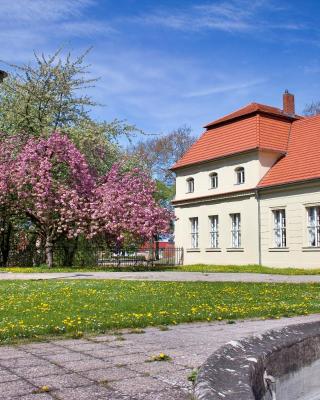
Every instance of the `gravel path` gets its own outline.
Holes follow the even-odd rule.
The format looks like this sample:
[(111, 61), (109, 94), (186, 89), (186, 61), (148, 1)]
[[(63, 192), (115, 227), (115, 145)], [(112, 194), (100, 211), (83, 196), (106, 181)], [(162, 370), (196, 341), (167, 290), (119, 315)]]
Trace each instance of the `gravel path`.
[(4, 272), (0, 273), (0, 280), (17, 280), (15, 279), (28, 280), (57, 279), (108, 279), (131, 280), (170, 281), (197, 281), (216, 282), (220, 281), (241, 282), (285, 282), (292, 283), (315, 282), (320, 282), (320, 275), (291, 275), (293, 276), (283, 275), (260, 274), (254, 273), (212, 273), (190, 272), (178, 272), (148, 271), (146, 272), (100, 272), (66, 273), (8, 273)]
[[(209, 355), (226, 342), (261, 333), (270, 329), (279, 329), (288, 325), (319, 320), (320, 314), (289, 319), (244, 321), (234, 324), (227, 324), (222, 322), (185, 324), (171, 327), (165, 331), (155, 328), (148, 328), (142, 333), (124, 333), (120, 335), (106, 335), (77, 340), (60, 340), (41, 343), (34, 343), (17, 346), (0, 346), (0, 399), (47, 400), (118, 400), (122, 399), (133, 400), (182, 400), (191, 399), (192, 385), (187, 379), (193, 368), (202, 364)], [(161, 352), (170, 356), (172, 361), (163, 361), (145, 362)], [(38, 389), (47, 385), (47, 393)]]

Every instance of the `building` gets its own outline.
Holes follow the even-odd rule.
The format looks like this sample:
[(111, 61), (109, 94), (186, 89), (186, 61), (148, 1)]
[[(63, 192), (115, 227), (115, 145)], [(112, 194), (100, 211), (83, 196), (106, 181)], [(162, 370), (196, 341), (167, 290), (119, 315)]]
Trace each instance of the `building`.
[(303, 117), (295, 114), (294, 96), (286, 91), (283, 96), (283, 109), (252, 103), (205, 126), (205, 131), (198, 140), (172, 168), (176, 174), (176, 196), (173, 202), (177, 219), (175, 229), (175, 243), (185, 249), (184, 264), (200, 263), (225, 265), (232, 264), (258, 264), (276, 267), (320, 267), (320, 116)]

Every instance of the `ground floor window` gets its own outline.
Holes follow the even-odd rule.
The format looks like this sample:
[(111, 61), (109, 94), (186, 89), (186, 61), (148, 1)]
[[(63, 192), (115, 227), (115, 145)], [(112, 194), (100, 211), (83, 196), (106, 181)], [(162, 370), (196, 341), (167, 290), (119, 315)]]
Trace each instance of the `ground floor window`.
[(308, 216), (308, 242), (309, 246), (316, 247), (320, 247), (320, 209), (319, 205), (314, 207), (309, 207), (307, 208)]
[(218, 248), (219, 246), (219, 239), (218, 241), (219, 235), (218, 216), (216, 215), (209, 217), (210, 223), (210, 247), (213, 248)]
[(191, 248), (198, 248), (199, 242), (199, 232), (198, 221), (198, 217), (192, 217), (194, 218), (190, 218), (191, 232)]
[(282, 247), (286, 247), (286, 218), (285, 209), (281, 209), (277, 210), (273, 210), (274, 226), (274, 243), (275, 247), (281, 248)]
[(231, 231), (231, 244), (233, 248), (240, 248), (241, 246), (241, 222), (240, 213), (230, 214), (231, 218), (231, 222), (232, 226)]

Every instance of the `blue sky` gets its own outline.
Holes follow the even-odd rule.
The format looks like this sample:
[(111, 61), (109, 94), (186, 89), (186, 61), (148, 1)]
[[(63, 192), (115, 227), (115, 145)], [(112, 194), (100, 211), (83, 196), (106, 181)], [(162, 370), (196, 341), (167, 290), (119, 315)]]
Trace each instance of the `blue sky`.
[(253, 101), (281, 107), (283, 90), (287, 88), (296, 95), (296, 110), (301, 113), (306, 103), (320, 99), (320, 2), (316, 0), (293, 1), (257, 0), (200, 0), (196, 1), (156, 0), (2, 0), (0, 8), (1, 40), (0, 58), (8, 62), (21, 63), (32, 59), (32, 51), (51, 53), (61, 45), (77, 54), (89, 47), (94, 46), (88, 57), (93, 75), (101, 78), (91, 93), (94, 99), (106, 105), (94, 111), (94, 116), (102, 120), (125, 119), (149, 133), (167, 132), (184, 124), (191, 126), (195, 135), (200, 134), (204, 124)]

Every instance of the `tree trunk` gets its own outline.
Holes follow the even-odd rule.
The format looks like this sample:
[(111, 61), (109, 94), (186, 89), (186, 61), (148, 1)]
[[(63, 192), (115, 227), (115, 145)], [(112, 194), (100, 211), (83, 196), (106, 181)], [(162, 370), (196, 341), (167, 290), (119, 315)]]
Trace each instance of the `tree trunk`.
[(51, 238), (49, 237), (46, 238), (45, 247), (46, 261), (48, 268), (52, 268), (53, 266), (53, 242)]
[(159, 236), (157, 235), (155, 235), (155, 259), (158, 260), (159, 260), (160, 256), (159, 258)]
[(0, 238), (0, 253), (1, 251), (0, 260), (0, 265), (4, 267), (6, 267), (8, 261), (10, 249), (10, 242), (12, 229), (12, 225), (11, 222), (9, 222), (3, 221), (3, 226)]
[(64, 258), (63, 261), (63, 266), (65, 267), (69, 267), (73, 266), (75, 254), (77, 249), (78, 242), (78, 238), (74, 238), (76, 239), (66, 240), (63, 243)]

